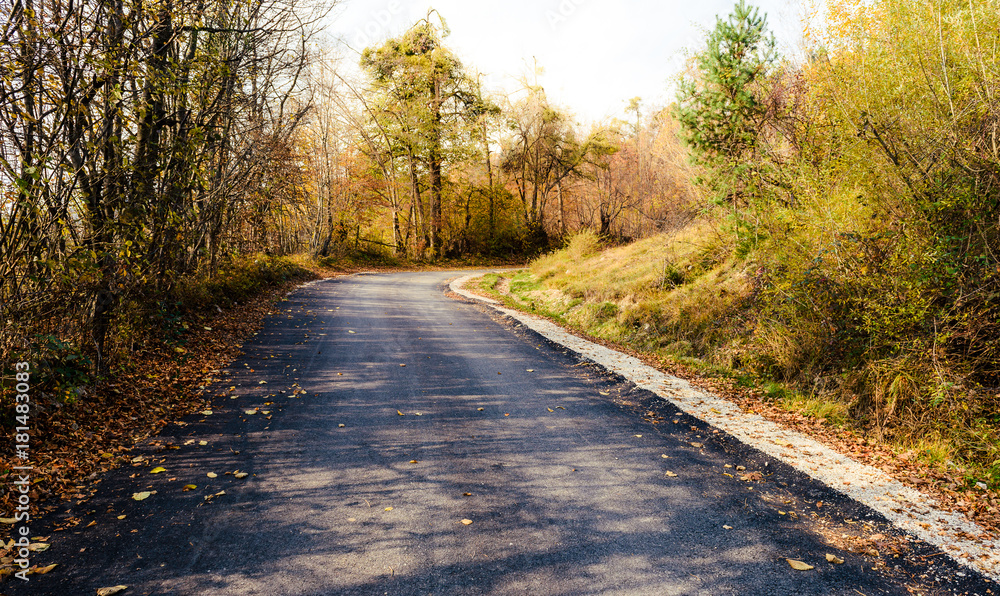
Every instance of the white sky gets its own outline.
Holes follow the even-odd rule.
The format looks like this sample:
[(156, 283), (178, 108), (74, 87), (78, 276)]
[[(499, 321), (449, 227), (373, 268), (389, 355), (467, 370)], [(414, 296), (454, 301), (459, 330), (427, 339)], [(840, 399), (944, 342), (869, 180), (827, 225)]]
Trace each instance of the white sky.
[[(403, 32), (433, 7), (443, 15), (452, 32), (445, 41), (467, 65), (484, 73), (488, 87), (510, 91), (519, 87), (516, 79), (532, 72), (533, 56), (545, 72), (539, 80), (553, 103), (569, 109), (580, 123), (622, 116), (628, 99), (640, 95), (646, 105), (668, 103), (674, 95), (674, 81), (683, 66), (685, 50), (700, 50), (705, 32), (714, 26), (716, 15), (728, 16), (736, 0), (501, 0), (341, 0), (331, 15), (327, 32), (357, 51)], [(800, 47), (803, 9), (800, 0), (750, 0), (768, 14), (768, 26), (777, 36), (779, 49), (783, 55), (795, 54)], [(343, 50), (344, 63), (356, 64), (358, 55), (348, 48)]]

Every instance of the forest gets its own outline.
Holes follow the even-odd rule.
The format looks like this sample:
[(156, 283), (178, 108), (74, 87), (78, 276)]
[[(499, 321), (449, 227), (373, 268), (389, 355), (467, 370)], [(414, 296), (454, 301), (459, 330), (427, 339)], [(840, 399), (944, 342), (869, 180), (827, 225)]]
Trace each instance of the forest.
[[(482, 86), (483, 75), (449, 48), (447, 19), (434, 10), (397, 36), (362, 49), (356, 77), (320, 41), (328, 7), (301, 0), (181, 0), (173, 2), (20, 0), (0, 6), (0, 229), (0, 361), (3, 367), (3, 427), (13, 426), (13, 363), (37, 362), (37, 385), (54, 403), (73, 404), (81, 390), (133, 369), (133, 354), (144, 349), (178, 350), (195, 314), (227, 307), (276, 284), (344, 263), (404, 266), (467, 263), (532, 263), (530, 288), (557, 288), (569, 298), (558, 316), (582, 329), (681, 361), (696, 361), (781, 387), (774, 395), (887, 439), (916, 441), (941, 462), (960, 460), (979, 467), (976, 478), (1000, 485), (1000, 342), (1000, 4), (995, 0), (828, 0), (823, 18), (806, 24), (806, 59), (779, 56), (764, 13), (741, 1), (717, 22), (690, 57), (670, 106), (629, 99), (624, 118), (580, 125), (568, 108), (550, 102), (536, 72), (523, 73), (518, 91), (503, 95)], [(596, 260), (588, 274), (565, 264), (589, 258)], [(623, 253), (613, 272), (595, 262)]]

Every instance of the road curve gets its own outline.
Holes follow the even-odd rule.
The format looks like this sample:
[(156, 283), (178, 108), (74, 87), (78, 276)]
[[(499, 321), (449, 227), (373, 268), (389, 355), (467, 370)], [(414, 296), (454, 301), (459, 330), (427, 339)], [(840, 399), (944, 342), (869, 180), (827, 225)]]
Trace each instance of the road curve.
[[(129, 585), (126, 595), (538, 594), (542, 595), (639, 594), (989, 594), (995, 584), (946, 560), (938, 551), (897, 531), (879, 515), (781, 463), (678, 411), (675, 407), (480, 306), (445, 296), (448, 272), (359, 275), (310, 283), (290, 295), (214, 387), (212, 414), (192, 416), (136, 449), (137, 464), (110, 472), (94, 499), (64, 514), (80, 518), (78, 529), (51, 534), (52, 547), (34, 557), (33, 564), (61, 563), (59, 568), (26, 583), (8, 579), (0, 588), (4, 594), (94, 594), (99, 587)], [(806, 562), (812, 569), (794, 570), (788, 559)], [(131, 499), (140, 490), (154, 493), (142, 502)], [(844, 559), (842, 565), (826, 561), (828, 553)]]

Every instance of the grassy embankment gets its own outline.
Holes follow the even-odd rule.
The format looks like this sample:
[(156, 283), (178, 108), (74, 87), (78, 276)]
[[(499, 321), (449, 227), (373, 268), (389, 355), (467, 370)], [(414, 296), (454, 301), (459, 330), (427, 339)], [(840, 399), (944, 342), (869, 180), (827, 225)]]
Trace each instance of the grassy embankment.
[(931, 466), (962, 478), (967, 489), (981, 482), (998, 486), (997, 460), (999, 451), (995, 422), (982, 413), (988, 402), (968, 405), (985, 391), (971, 386), (960, 397), (957, 392), (935, 403), (915, 390), (905, 395), (900, 385), (916, 374), (888, 382), (900, 401), (893, 415), (870, 407), (876, 393), (887, 390), (871, 372), (884, 365), (862, 351), (846, 349), (830, 329), (817, 329), (815, 323), (803, 319), (800, 326), (778, 322), (775, 312), (789, 296), (776, 281), (767, 254), (740, 255), (717, 222), (702, 218), (673, 235), (652, 237), (624, 246), (603, 248), (595, 235), (585, 232), (573, 238), (565, 248), (534, 261), (529, 268), (508, 278), (492, 274), (482, 279), (481, 288), (520, 309), (541, 314), (594, 337), (617, 343), (706, 377), (724, 377), (759, 394), (776, 406), (885, 443), (901, 453), (914, 454)]

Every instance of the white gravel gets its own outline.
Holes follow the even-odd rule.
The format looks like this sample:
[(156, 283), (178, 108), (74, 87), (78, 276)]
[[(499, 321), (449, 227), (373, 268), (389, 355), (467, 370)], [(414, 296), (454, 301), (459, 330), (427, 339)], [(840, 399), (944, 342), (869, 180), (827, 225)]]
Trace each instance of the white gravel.
[(464, 297), (485, 303), (536, 332), (675, 404), (680, 409), (728, 433), (742, 442), (784, 462), (883, 515), (898, 528), (939, 548), (960, 564), (973, 568), (996, 581), (1000, 581), (1000, 541), (983, 539), (984, 530), (963, 515), (940, 510), (934, 499), (893, 479), (879, 469), (855, 461), (805, 435), (787, 429), (756, 414), (746, 413), (734, 403), (694, 387), (686, 381), (655, 369), (630, 356), (580, 338), (545, 319), (506, 308), (494, 300), (466, 292), (462, 286), (478, 274), (461, 277), (451, 283), (451, 290)]

